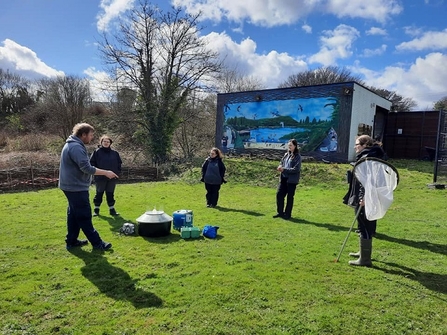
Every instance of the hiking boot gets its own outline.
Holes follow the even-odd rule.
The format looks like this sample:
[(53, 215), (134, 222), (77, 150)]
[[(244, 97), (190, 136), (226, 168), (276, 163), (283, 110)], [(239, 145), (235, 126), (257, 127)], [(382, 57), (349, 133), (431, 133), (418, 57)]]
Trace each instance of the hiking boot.
[(99, 214), (99, 208), (95, 208), (94, 211), (93, 216), (98, 216)]
[(118, 216), (119, 214), (119, 212), (118, 214), (114, 208), (113, 208), (109, 210), (110, 215), (114, 216)]
[(93, 249), (96, 250), (106, 251), (112, 248), (112, 244), (107, 242), (102, 241), (98, 244), (93, 246)]
[(68, 250), (75, 247), (80, 247), (88, 244), (88, 240), (78, 240), (80, 239), (76, 240), (76, 242), (72, 243), (67, 243), (66, 245), (66, 249)]

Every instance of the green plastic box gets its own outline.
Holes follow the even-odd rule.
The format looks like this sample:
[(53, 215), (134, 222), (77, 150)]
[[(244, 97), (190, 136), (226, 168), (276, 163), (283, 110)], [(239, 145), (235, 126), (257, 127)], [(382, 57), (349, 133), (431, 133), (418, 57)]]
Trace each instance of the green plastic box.
[(181, 227), (180, 234), (182, 238), (186, 239), (191, 238), (191, 227)]
[(190, 234), (191, 238), (199, 238), (201, 233), (201, 231), (199, 227), (190, 227)]

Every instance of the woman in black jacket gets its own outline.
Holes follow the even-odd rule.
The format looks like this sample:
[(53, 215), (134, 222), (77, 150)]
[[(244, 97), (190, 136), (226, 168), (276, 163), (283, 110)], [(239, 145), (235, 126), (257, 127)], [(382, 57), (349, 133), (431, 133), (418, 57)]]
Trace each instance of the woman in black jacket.
[[(119, 153), (110, 147), (113, 142), (109, 136), (103, 135), (100, 140), (100, 147), (94, 151), (90, 159), (91, 165), (101, 169), (112, 170), (115, 174), (120, 175), (122, 162)], [(96, 194), (93, 201), (94, 203), (94, 212), (93, 216), (98, 216), (103, 198), (104, 192), (106, 193), (106, 200), (109, 207), (109, 213), (113, 216), (119, 215), (114, 207), (115, 203), (114, 193), (117, 181), (116, 179), (109, 179), (99, 175), (95, 176)]]
[[(356, 253), (350, 253), (350, 256), (359, 257), (356, 261), (349, 261), (349, 265), (364, 266), (372, 266), (371, 256), (372, 252), (372, 239), (375, 234), (377, 222), (376, 220), (370, 221), (366, 218), (364, 199), (364, 187), (355, 177), (351, 172), (349, 179), (350, 184), (348, 193), (344, 196), (344, 203), (353, 207), (355, 207), (355, 213), (359, 213), (357, 217), (359, 236), (360, 237), (359, 241), (360, 251)], [(371, 137), (367, 135), (361, 135), (356, 140), (355, 144), (356, 158), (356, 162), (365, 157), (373, 157), (386, 160), (386, 155), (381, 146), (373, 141)]]
[[(301, 156), (299, 152), (298, 143), (294, 138), (288, 141), (288, 150), (281, 160), (280, 164), (277, 169), (280, 173), (280, 180), (276, 195), (277, 213), (272, 218), (277, 218), (281, 217), (287, 220), (291, 218), (292, 211), (294, 200), (295, 191), (300, 178), (301, 162)], [(284, 209), (284, 200), (287, 195), (286, 207)]]
[(222, 160), (223, 156), (219, 148), (213, 147), (210, 152), (209, 157), (205, 161), (202, 166), (202, 176), (201, 181), (205, 183), (207, 207), (216, 207), (218, 202), (219, 196), (219, 192), (222, 183), (226, 183), (225, 179), (224, 179), (226, 168)]

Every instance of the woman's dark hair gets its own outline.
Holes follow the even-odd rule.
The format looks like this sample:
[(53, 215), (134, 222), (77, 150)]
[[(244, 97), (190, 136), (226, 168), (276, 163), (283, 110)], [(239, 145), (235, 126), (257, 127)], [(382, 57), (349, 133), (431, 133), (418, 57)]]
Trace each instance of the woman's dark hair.
[(289, 143), (292, 143), (295, 147), (294, 152), (293, 150), (293, 155), (299, 154), (299, 150), (298, 143), (296, 139), (291, 139), (290, 138)]

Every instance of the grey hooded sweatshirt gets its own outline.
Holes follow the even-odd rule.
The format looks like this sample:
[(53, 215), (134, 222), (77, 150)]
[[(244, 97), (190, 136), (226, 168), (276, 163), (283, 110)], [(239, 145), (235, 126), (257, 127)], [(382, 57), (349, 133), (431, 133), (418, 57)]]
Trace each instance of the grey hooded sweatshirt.
[(84, 144), (80, 138), (74, 135), (70, 135), (67, 140), (62, 150), (61, 155), (59, 174), (59, 188), (64, 191), (75, 192), (88, 191), (91, 183), (91, 178), (96, 172), (96, 168), (91, 165), (87, 150)]

